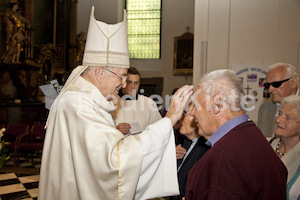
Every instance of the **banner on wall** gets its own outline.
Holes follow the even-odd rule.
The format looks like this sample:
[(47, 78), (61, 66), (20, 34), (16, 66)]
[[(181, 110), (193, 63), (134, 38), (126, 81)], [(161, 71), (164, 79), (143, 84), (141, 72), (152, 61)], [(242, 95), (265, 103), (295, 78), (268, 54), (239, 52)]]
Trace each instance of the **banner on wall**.
[[(248, 116), (249, 114), (250, 119), (257, 123), (258, 113), (259, 106), (265, 101), (269, 99), (270, 96), (268, 92), (264, 87), (263, 84), (265, 81), (268, 66), (272, 65), (270, 64), (261, 63), (255, 64), (237, 63), (232, 65), (232, 70), (234, 70), (235, 71), (237, 76), (241, 78), (242, 80), (244, 91), (246, 95), (252, 97), (250, 98), (245, 98), (245, 102), (249, 101), (247, 105), (250, 111), (247, 111)], [(254, 101), (252, 100), (255, 99)]]

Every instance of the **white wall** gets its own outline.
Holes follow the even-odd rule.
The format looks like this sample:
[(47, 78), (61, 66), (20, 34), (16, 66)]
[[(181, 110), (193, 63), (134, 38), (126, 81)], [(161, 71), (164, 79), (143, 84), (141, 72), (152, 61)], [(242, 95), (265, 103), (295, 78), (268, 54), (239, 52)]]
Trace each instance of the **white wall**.
[[(231, 69), (238, 64), (247, 63), (261, 65), (271, 64), (277, 62), (286, 62), (298, 67), (298, 71), (300, 71), (300, 3), (299, 0), (195, 0), (195, 22), (194, 65), (193, 84), (197, 85), (201, 76), (205, 73), (218, 69), (225, 68)], [(256, 122), (257, 115), (251, 111), (250, 116)], [(260, 105), (257, 101), (255, 113)]]
[[(173, 62), (174, 42), (174, 38), (181, 35), (186, 32), (186, 26), (190, 27), (190, 32), (194, 33), (194, 0), (162, 0), (162, 30), (161, 34), (162, 38), (162, 46), (161, 59), (143, 60), (131, 60), (131, 65), (136, 67), (140, 70), (142, 77), (146, 78), (155, 77), (164, 77), (163, 96), (170, 94), (175, 87), (179, 87), (185, 84), (192, 84), (192, 76), (173, 76)], [(78, 14), (77, 17), (78, 24), (77, 25), (77, 30), (78, 34), (80, 31), (87, 32), (88, 25), (91, 7), (93, 4), (95, 7), (95, 15), (96, 19), (109, 23), (117, 23), (122, 17), (120, 13), (124, 7), (124, 0), (78, 0), (77, 9)]]
[[(299, 65), (298, 56), (299, 52), (298, 48), (300, 40), (300, 0), (204, 0), (195, 0), (195, 29), (194, 60), (194, 78), (193, 82), (196, 86), (199, 80), (200, 74), (222, 68), (231, 68), (232, 64), (237, 63), (265, 63), (288, 62), (296, 66)], [(202, 51), (201, 46), (202, 41), (207, 41), (207, 49)], [(201, 61), (206, 64), (201, 66)], [(201, 55), (208, 55), (202, 58)]]

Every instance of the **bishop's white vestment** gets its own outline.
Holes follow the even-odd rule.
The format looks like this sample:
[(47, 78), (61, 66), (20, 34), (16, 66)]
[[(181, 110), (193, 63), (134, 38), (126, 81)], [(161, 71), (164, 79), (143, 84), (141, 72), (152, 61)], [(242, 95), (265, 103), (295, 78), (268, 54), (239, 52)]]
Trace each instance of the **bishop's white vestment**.
[(178, 194), (178, 184), (176, 172), (175, 144), (172, 124), (168, 118), (164, 118), (149, 126), (141, 134), (125, 136), (115, 128), (110, 112), (115, 109), (114, 105), (106, 100), (95, 86), (80, 76), (70, 82), (69, 86), (65, 90), (55, 101), (51, 108), (48, 119), (46, 136), (43, 151), (39, 187), (38, 199), (89, 200), (114, 200), (118, 199), (127, 200), (135, 199), (139, 200)]

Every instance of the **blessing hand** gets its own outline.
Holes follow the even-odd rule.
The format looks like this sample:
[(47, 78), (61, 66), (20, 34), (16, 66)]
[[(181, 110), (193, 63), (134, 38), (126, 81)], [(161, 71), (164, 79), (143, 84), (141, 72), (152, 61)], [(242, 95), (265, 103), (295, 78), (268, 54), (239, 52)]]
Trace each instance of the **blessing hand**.
[(191, 96), (193, 93), (193, 86), (191, 85), (186, 85), (180, 88), (179, 88), (171, 99), (169, 109), (165, 116), (169, 118), (171, 120), (173, 127), (177, 122), (182, 116), (183, 114), (183, 111), (188, 100)]

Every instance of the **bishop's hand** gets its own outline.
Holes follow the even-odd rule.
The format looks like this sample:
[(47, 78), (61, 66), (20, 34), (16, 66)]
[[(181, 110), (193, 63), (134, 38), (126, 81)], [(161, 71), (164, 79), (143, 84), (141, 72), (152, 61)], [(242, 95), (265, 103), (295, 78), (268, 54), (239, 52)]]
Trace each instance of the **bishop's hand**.
[(173, 127), (177, 122), (181, 117), (182, 117), (185, 106), (188, 100), (191, 96), (193, 93), (193, 86), (191, 85), (185, 85), (177, 90), (173, 97), (171, 99), (170, 105), (168, 111), (165, 116), (169, 118), (171, 120)]

